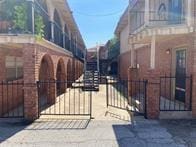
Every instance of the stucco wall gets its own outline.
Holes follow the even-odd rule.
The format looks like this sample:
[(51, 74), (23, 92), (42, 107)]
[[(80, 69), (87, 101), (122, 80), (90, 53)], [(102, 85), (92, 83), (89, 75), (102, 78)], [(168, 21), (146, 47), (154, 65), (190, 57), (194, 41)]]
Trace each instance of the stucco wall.
[(128, 25), (125, 27), (124, 28), (120, 34), (120, 52), (121, 54), (124, 53), (129, 50), (128, 38), (129, 36), (129, 30)]

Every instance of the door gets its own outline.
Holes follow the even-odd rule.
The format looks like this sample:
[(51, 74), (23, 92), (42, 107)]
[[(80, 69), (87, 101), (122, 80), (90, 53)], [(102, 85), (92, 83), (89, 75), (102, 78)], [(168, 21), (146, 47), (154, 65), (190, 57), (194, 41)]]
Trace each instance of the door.
[(176, 52), (176, 75), (175, 90), (175, 99), (180, 101), (185, 102), (186, 85), (186, 50), (179, 50), (177, 51)]
[(182, 4), (183, 0), (169, 0), (169, 24), (180, 24), (182, 20), (182, 16), (183, 12), (182, 11)]

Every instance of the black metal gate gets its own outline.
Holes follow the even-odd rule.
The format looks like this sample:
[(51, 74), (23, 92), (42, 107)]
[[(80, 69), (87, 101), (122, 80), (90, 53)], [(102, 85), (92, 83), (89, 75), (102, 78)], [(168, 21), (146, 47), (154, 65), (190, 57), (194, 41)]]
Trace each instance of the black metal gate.
[(38, 87), (39, 103), (39, 115), (51, 115), (78, 116), (89, 116), (91, 119), (92, 109), (92, 92), (90, 91), (85, 91), (84, 88), (84, 82), (77, 81), (56, 81), (52, 80), (54, 81), (41, 81), (37, 82)]
[(107, 107), (113, 107), (119, 109), (126, 110), (132, 112), (137, 115), (137, 114), (146, 116), (146, 91), (147, 81), (143, 80), (139, 80), (135, 81), (131, 80), (120, 80), (116, 78), (110, 78), (106, 80), (106, 91), (107, 103)]
[(1, 82), (0, 83), (0, 118), (24, 118), (24, 83), (22, 80), (15, 80), (17, 81)]
[[(160, 111), (192, 111), (192, 76), (188, 76), (187, 75), (179, 77), (166, 76), (160, 77)], [(180, 83), (183, 82), (183, 87), (179, 87), (182, 86), (177, 84)]]

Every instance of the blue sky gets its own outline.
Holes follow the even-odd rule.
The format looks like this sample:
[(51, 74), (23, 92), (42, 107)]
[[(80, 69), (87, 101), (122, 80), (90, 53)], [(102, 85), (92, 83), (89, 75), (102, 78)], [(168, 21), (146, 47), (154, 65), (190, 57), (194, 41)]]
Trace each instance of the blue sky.
[[(128, 4), (128, 0), (68, 0), (68, 2), (70, 6), (76, 21), (78, 25), (82, 35), (87, 47), (88, 48), (96, 45), (96, 43), (104, 43), (108, 40), (114, 36), (114, 31), (116, 27), (120, 17), (126, 8)], [(106, 16), (103, 15), (108, 15)]]

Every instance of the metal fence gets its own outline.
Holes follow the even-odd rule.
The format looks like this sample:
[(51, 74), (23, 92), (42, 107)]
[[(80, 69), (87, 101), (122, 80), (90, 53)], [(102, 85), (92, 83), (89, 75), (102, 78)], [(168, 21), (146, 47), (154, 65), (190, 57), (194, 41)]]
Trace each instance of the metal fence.
[(172, 77), (165, 76), (160, 78), (160, 111), (191, 111), (192, 109), (192, 76), (173, 77)]
[(113, 78), (109, 79), (107, 79), (106, 84), (106, 91), (107, 103), (107, 107), (112, 107), (125, 110), (131, 111), (135, 113), (136, 114), (141, 114), (145, 116), (146, 114), (146, 91), (147, 81), (143, 80), (121, 80)]
[(9, 82), (1, 82), (0, 85), (0, 118), (23, 118), (24, 116), (24, 93), (23, 89), (24, 85), (23, 81), (13, 81)]
[[(40, 81), (36, 83), (38, 84), (39, 105), (39, 114), (42, 115), (71, 115), (90, 116), (91, 118), (92, 112), (92, 92), (90, 91), (85, 91), (84, 88), (85, 85), (84, 82), (78, 81)], [(70, 85), (70, 87), (66, 86)]]

